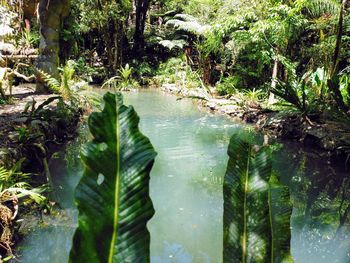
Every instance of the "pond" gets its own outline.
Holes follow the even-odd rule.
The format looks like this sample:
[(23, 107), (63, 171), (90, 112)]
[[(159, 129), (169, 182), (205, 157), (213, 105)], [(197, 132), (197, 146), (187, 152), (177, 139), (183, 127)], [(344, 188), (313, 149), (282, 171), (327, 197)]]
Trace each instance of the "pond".
[[(199, 109), (194, 102), (188, 99), (178, 100), (175, 96), (157, 91), (147, 90), (125, 94), (125, 103), (133, 105), (141, 118), (140, 129), (151, 141), (158, 153), (155, 164), (151, 173), (150, 193), (156, 212), (148, 225), (151, 235), (151, 263), (218, 263), (222, 262), (222, 225), (223, 206), (222, 183), (228, 159), (226, 152), (229, 140), (234, 132), (240, 130), (251, 130), (249, 126), (235, 123), (223, 116), (215, 115)], [(329, 160), (314, 153), (309, 153), (294, 144), (284, 147), (280, 144), (276, 144), (275, 165), (280, 172), (282, 181), (290, 187), (293, 210), (291, 222), (292, 234), (292, 254), (296, 262), (304, 263), (321, 262), (350, 262), (350, 242), (347, 215), (350, 209), (349, 173), (342, 164), (333, 165)], [(54, 197), (63, 209), (61, 214), (43, 217), (44, 225), (39, 229), (35, 229), (28, 234), (19, 247), (23, 262), (46, 262), (57, 263), (67, 262), (72, 238), (76, 224), (77, 213), (73, 201), (73, 193), (82, 173), (82, 168), (79, 161), (79, 150), (81, 145), (88, 137), (87, 128), (83, 126), (80, 137), (68, 147), (66, 153), (61, 153), (51, 161), (50, 166), (54, 180)]]

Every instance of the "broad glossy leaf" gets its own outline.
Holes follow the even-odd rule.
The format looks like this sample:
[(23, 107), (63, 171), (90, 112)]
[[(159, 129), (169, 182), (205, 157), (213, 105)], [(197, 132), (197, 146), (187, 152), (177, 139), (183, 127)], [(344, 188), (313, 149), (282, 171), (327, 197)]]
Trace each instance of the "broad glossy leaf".
[(149, 248), (150, 242), (150, 236), (146, 227), (147, 221), (155, 214), (149, 194), (149, 176), (156, 154), (148, 138), (141, 134), (138, 128), (139, 118), (133, 108), (123, 105), (121, 94), (107, 93), (104, 97), (104, 110), (99, 113), (92, 113), (89, 119), (89, 127), (93, 138), (92, 142), (87, 143), (82, 151), (82, 159), (86, 170), (76, 190), (76, 200), (79, 212), (79, 225), (74, 237), (70, 258), (70, 262), (81, 262), (88, 263), (101, 262), (115, 263), (128, 262), (150, 262), (150, 256)]
[(238, 135), (234, 135), (231, 139), (228, 151), (229, 160), (224, 182), (224, 262), (265, 262), (292, 262), (290, 254), (290, 224), (291, 208), (288, 188), (280, 185), (277, 178), (273, 173), (272, 165), (272, 161), (269, 149), (252, 144), (250, 138), (243, 139)]

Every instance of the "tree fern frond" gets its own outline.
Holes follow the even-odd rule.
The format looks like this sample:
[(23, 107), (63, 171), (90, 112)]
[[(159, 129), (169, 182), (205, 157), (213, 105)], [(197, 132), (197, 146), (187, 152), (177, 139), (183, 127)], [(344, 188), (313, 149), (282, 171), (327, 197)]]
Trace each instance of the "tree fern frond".
[(297, 2), (296, 0), (296, 4), (302, 11), (302, 9), (306, 10), (307, 14), (314, 18), (316, 18), (326, 14), (334, 16), (337, 16), (339, 12), (340, 6), (340, 5), (339, 1), (335, 0), (298, 0)]
[(9, 172), (6, 168), (1, 166), (0, 169), (0, 181), (6, 181), (9, 176)]
[(169, 49), (170, 50), (178, 48), (179, 49), (183, 49), (184, 47), (187, 43), (185, 40), (163, 40), (159, 42), (160, 45), (164, 47)]
[(193, 34), (198, 35), (202, 35), (206, 33), (210, 28), (210, 26), (201, 24), (194, 18), (193, 17), (186, 14), (179, 14), (174, 17), (174, 18), (167, 21), (165, 25), (167, 27), (173, 28), (178, 31), (182, 31)]
[(37, 70), (39, 74), (42, 78), (47, 84), (52, 91), (58, 93), (60, 92), (60, 87), (61, 85), (59, 81), (50, 75), (50, 74), (43, 71), (39, 69), (37, 69)]

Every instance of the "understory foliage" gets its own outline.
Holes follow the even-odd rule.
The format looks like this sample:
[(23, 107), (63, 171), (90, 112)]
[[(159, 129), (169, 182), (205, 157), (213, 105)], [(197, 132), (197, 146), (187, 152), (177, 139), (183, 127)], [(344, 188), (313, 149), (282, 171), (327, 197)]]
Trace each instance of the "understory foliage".
[[(237, 91), (260, 90), (266, 94), (273, 92), (282, 100), (286, 101), (304, 113), (308, 112), (328, 110), (337, 108), (344, 112), (350, 107), (348, 102), (349, 94), (349, 61), (350, 27), (349, 4), (343, 1), (331, 0), (321, 1), (317, 0), (275, 1), (270, 0), (230, 1), (213, 0), (201, 1), (194, 0), (187, 3), (180, 1), (172, 1), (164, 3), (163, 10), (178, 10), (174, 12), (170, 11), (162, 16), (165, 22), (159, 31), (162, 39), (159, 43), (170, 50), (175, 48), (182, 49), (186, 55), (188, 65), (195, 69), (201, 77), (205, 84), (216, 85), (219, 95), (232, 94)], [(172, 29), (172, 34), (163, 29)], [(199, 61), (191, 63), (194, 58)]]

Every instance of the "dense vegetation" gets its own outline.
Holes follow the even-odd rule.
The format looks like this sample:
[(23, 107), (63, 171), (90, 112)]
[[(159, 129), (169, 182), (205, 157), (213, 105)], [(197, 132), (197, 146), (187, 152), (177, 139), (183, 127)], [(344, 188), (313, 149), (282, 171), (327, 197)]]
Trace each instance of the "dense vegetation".
[[(328, 0), (322, 1), (315, 0), (309, 1), (226, 1), (173, 1), (150, 3), (146, 1), (135, 1), (134, 5), (126, 0), (120, 3), (93, 1), (75, 1), (72, 7), (72, 13), (68, 21), (76, 21), (67, 25), (63, 32), (68, 47), (77, 47), (76, 53), (96, 51), (97, 56), (108, 69), (107, 75), (116, 74), (116, 70), (128, 62), (135, 69), (134, 76), (139, 78), (159, 73), (153, 69), (163, 69), (170, 79), (168, 70), (175, 70), (171, 65), (162, 65), (169, 57), (177, 57), (179, 61), (174, 63), (180, 67), (171, 81), (182, 80), (179, 71), (183, 71), (186, 78), (194, 87), (204, 85), (216, 86), (216, 90), (220, 95), (255, 92), (259, 94), (258, 98), (267, 98), (272, 91), (282, 100), (292, 104), (301, 112), (318, 111), (336, 108), (346, 113), (349, 109), (349, 81), (348, 74), (349, 26), (348, 5), (347, 1)], [(74, 55), (74, 50), (61, 49), (67, 57)], [(144, 16), (148, 9), (148, 16)]]
[[(38, 21), (46, 44), (42, 46), (37, 66), (53, 76), (57, 77), (57, 70), (49, 65), (65, 64), (68, 59), (74, 59), (78, 74), (91, 82), (101, 82), (118, 74), (124, 65), (131, 65), (132, 75), (141, 84), (148, 83), (147, 77), (167, 75), (162, 78), (155, 78), (162, 83), (186, 81), (188, 87), (215, 86), (215, 92), (221, 95), (231, 95), (242, 93), (259, 100), (267, 101), (269, 105), (276, 103), (273, 93), (277, 95), (279, 102), (291, 104), (303, 113), (318, 112), (325, 110), (338, 110), (346, 114), (349, 110), (349, 27), (348, 1), (328, 0), (296, 1), (256, 0), (246, 1), (198, 0), (188, 1), (89, 1), (79, 0), (69, 4), (61, 1), (51, 1), (52, 8), (46, 8), (48, 1), (41, 1), (38, 9), (40, 20), (30, 16), (30, 10), (24, 9), (18, 18), (24, 18), (26, 22), (20, 22), (15, 30), (23, 35), (15, 41), (18, 48), (31, 47), (38, 47)], [(56, 10), (61, 10), (57, 17), (48, 19)], [(16, 12), (15, 7), (3, 4), (3, 7)], [(48, 29), (55, 29), (56, 35), (50, 35), (53, 31)]]

